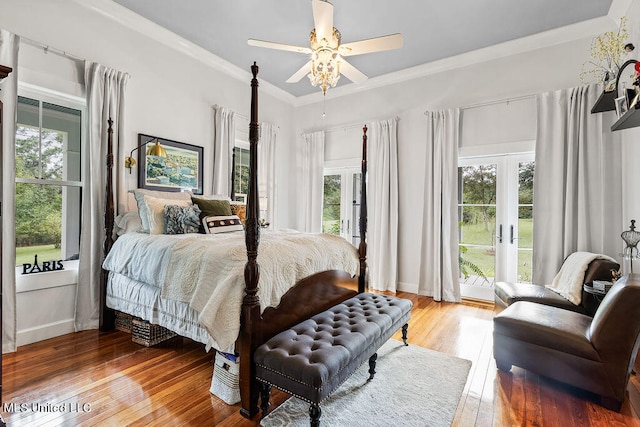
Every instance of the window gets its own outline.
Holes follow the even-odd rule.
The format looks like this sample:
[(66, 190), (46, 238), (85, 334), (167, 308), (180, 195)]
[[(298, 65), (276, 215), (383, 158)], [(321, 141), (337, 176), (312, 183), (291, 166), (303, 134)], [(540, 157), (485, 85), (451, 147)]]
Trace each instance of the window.
[(84, 106), (61, 98), (52, 100), (50, 96), (33, 96), (18, 96), (15, 155), (16, 171), (16, 266), (34, 262), (34, 255), (38, 255), (38, 264), (47, 261), (77, 259), (79, 254), (82, 187), (81, 179), (82, 113)]
[(233, 152), (233, 200), (246, 203), (248, 191), (249, 169), (249, 149), (236, 146)]
[(361, 173), (359, 168), (354, 167), (325, 169), (324, 174), (323, 214), (322, 225), (322, 232), (339, 235), (358, 246), (360, 241), (358, 220), (360, 212), (361, 182)]
[[(250, 150), (249, 135), (249, 120), (241, 116), (236, 116), (235, 133), (235, 142), (233, 152), (233, 179), (232, 184), (233, 188), (232, 199), (237, 202), (246, 203), (248, 195)], [(267, 193), (267, 182), (262, 182), (259, 178), (258, 182), (259, 204), (260, 204), (259, 219), (266, 219), (268, 202)], [(260, 152), (260, 144), (258, 144), (258, 152)], [(260, 169), (265, 166), (259, 165)]]

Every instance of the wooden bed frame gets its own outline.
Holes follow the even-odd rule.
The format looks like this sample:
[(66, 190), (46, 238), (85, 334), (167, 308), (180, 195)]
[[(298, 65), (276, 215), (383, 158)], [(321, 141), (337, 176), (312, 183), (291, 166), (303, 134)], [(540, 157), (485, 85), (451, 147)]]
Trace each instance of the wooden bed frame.
[[(253, 77), (251, 81), (251, 113), (249, 129), (250, 154), (249, 167), (249, 182), (245, 228), (245, 240), (247, 251), (247, 262), (244, 269), (245, 293), (241, 308), (240, 331), (236, 344), (236, 351), (240, 357), (240, 370), (239, 374), (241, 401), (241, 415), (252, 419), (258, 412), (259, 385), (255, 379), (255, 367), (253, 361), (253, 354), (256, 348), (278, 333), (361, 292), (365, 292), (367, 273), (366, 253), (367, 203), (366, 199), (367, 147), (367, 127), (363, 127), (361, 179), (361, 200), (359, 226), (360, 236), (359, 252), (360, 272), (357, 278), (353, 278), (345, 272), (336, 270), (320, 272), (299, 281), (283, 296), (278, 307), (267, 307), (261, 315), (260, 299), (257, 295), (260, 271), (257, 259), (260, 236), (258, 182), (258, 152), (259, 133), (258, 110), (258, 67), (255, 62), (251, 67)], [(113, 246), (114, 208), (112, 181), (113, 165), (112, 120), (108, 119), (107, 173), (105, 215), (105, 225), (106, 237), (104, 244), (105, 257)], [(106, 306), (106, 296), (107, 272), (103, 270), (101, 289), (101, 303), (100, 330), (105, 331), (115, 328), (115, 312)], [(357, 291), (353, 290), (357, 282)]]

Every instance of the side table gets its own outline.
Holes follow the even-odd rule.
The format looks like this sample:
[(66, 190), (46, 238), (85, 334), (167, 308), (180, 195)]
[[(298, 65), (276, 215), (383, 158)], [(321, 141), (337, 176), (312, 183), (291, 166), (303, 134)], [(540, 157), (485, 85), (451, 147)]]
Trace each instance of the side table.
[(583, 301), (583, 305), (590, 316), (594, 316), (598, 308), (604, 297), (610, 288), (609, 286), (604, 290), (597, 289), (593, 287), (590, 283), (583, 285), (583, 289), (584, 293), (585, 301)]

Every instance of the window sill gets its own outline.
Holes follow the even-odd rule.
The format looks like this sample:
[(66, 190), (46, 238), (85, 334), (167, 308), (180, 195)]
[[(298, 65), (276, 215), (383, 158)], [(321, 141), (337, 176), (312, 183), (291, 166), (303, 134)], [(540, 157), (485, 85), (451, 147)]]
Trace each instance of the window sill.
[(64, 270), (27, 274), (23, 274), (23, 267), (16, 267), (16, 293), (28, 292), (77, 284), (78, 266), (79, 261), (76, 260), (72, 261), (63, 261)]

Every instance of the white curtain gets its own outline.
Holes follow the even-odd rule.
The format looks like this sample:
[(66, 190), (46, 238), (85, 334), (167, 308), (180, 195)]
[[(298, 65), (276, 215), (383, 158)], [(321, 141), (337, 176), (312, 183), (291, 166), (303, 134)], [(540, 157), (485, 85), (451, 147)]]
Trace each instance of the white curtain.
[(367, 252), (369, 271), (369, 286), (376, 290), (396, 292), (397, 283), (398, 241), (398, 189), (397, 118), (370, 123), (370, 135), (368, 139), (367, 170), (367, 199), (368, 215)]
[(17, 329), (16, 318), (15, 247), (15, 148), (17, 94), (19, 37), (5, 30), (0, 29), (0, 64), (12, 68), (12, 73), (0, 84), (0, 99), (3, 105), (2, 164), (2, 302), (2, 353), (16, 351), (16, 333)]
[(324, 183), (324, 151), (325, 135), (324, 131), (318, 131), (311, 133), (302, 134), (302, 147), (300, 151), (301, 158), (300, 191), (301, 202), (299, 206), (298, 215), (298, 226), (301, 231), (310, 232), (321, 232), (322, 228), (322, 212)]
[(426, 153), (424, 198), (419, 281), (419, 294), (431, 296), (437, 301), (446, 301), (457, 302), (461, 301), (459, 279), (458, 236), (458, 180), (457, 167), (459, 136), (459, 109), (450, 109), (427, 113), (427, 149)]
[(236, 114), (232, 111), (224, 107), (216, 106), (214, 116), (214, 144), (213, 167), (213, 194), (231, 196), (231, 175), (233, 158), (232, 156), (235, 143), (235, 126)]
[[(105, 232), (104, 211), (105, 207), (106, 163), (108, 118), (113, 119), (113, 143), (114, 163), (125, 155), (120, 153), (119, 142), (123, 141), (124, 95), (128, 75), (96, 63), (86, 61), (85, 66), (85, 83), (87, 95), (88, 125), (88, 139), (83, 157), (83, 191), (80, 253), (75, 313), (75, 330), (96, 329), (99, 325), (100, 301), (100, 290)], [(114, 166), (114, 205), (118, 198), (118, 168)]]
[[(274, 125), (261, 122), (260, 126), (259, 157), (258, 165), (260, 189), (261, 210), (266, 210), (266, 219), (271, 225), (272, 230), (277, 228), (276, 219), (276, 206), (277, 204), (275, 168), (276, 152), (276, 140), (278, 127)], [(265, 199), (267, 204), (266, 209), (262, 204)]]
[[(621, 200), (611, 200), (617, 193), (607, 182), (607, 178), (619, 167), (613, 155), (614, 145), (603, 138), (603, 114), (591, 114), (591, 109), (602, 91), (601, 85), (594, 84), (540, 94), (537, 98), (537, 132), (534, 185), (533, 283), (550, 283), (559, 270), (564, 258), (575, 251), (586, 251), (606, 254), (608, 240), (621, 241), (617, 237), (622, 231), (621, 221), (617, 207), (621, 206)], [(607, 254), (615, 257), (617, 252)]]

